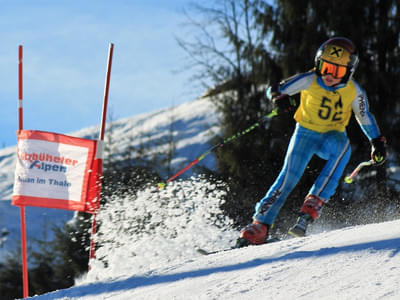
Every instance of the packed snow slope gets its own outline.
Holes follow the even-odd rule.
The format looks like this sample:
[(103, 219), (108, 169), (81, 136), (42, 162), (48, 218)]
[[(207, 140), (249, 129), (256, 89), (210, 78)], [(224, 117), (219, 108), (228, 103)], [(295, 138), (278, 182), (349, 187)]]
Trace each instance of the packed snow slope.
[(400, 299), (400, 221), (375, 224), (322, 233), (305, 238), (288, 240), (267, 245), (244, 248), (201, 257), (196, 257), (171, 265), (161, 265), (143, 274), (132, 274), (130, 277), (96, 282), (36, 297), (35, 299), (176, 299), (309, 299)]
[(332, 231), (324, 231), (324, 224), (313, 223), (308, 237), (285, 239), (279, 242), (221, 252), (205, 256), (196, 252), (197, 247), (209, 250), (226, 249), (232, 244), (239, 233), (230, 226), (230, 220), (222, 215), (218, 208), (224, 196), (224, 183), (210, 183), (203, 179), (193, 178), (189, 180), (174, 182), (161, 192), (151, 187), (132, 195), (114, 198), (102, 211), (99, 218), (102, 223), (97, 241), (102, 246), (97, 252), (90, 271), (71, 288), (33, 297), (35, 299), (97, 299), (280, 299), (284, 300), (293, 299), (400, 299), (400, 220), (389, 221), (384, 223), (350, 227)]

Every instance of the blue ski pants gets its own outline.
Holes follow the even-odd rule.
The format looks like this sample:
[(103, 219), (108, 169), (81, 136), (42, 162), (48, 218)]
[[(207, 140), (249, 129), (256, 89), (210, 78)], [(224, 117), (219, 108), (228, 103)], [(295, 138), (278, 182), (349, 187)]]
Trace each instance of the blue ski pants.
[(288, 196), (300, 179), (313, 155), (315, 154), (326, 161), (325, 165), (308, 193), (318, 197), (325, 202), (329, 201), (330, 197), (334, 194), (344, 170), (349, 160), (351, 153), (351, 147), (346, 132), (332, 131), (321, 133), (307, 129), (297, 124), (289, 144), (282, 169), (279, 175), (264, 197), (256, 204), (255, 209), (254, 219), (265, 224), (273, 224), (280, 210), (284, 204)]

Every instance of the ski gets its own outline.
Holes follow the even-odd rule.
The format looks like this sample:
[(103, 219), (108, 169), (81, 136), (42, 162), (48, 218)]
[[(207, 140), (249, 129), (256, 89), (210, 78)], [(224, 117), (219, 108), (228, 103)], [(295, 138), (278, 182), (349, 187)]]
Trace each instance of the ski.
[[(235, 246), (233, 246), (229, 248), (212, 251), (208, 251), (202, 248), (196, 248), (197, 252), (203, 255), (208, 255), (225, 252), (230, 250), (242, 248), (250, 246), (255, 246), (257, 245), (252, 245), (245, 242), (245, 240), (239, 238)], [(262, 245), (277, 242), (281, 241), (280, 240), (279, 238), (275, 237), (274, 238), (270, 238), (266, 240), (263, 244), (259, 244)]]

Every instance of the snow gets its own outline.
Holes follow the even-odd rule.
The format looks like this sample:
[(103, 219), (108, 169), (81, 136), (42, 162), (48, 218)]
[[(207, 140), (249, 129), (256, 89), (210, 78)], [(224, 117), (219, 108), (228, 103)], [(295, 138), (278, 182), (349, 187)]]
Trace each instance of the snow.
[(14, 173), (16, 162), (16, 147), (9, 147), (4, 149), (0, 150), (0, 199), (3, 200), (7, 199), (11, 199), (12, 190), (14, 181)]
[(225, 186), (222, 182), (212, 183), (197, 177), (186, 180), (174, 182), (161, 191), (148, 187), (136, 193), (112, 199), (99, 215), (99, 220), (102, 224), (96, 241), (104, 247), (99, 249), (88, 273), (77, 281), (74, 287), (35, 297), (31, 299), (97, 299), (283, 299), (400, 299), (400, 220), (346, 228), (313, 234), (303, 238), (284, 239), (279, 242), (221, 252), (206, 256), (199, 254), (195, 248), (210, 250), (225, 249), (230, 247), (239, 233), (232, 228), (230, 220), (222, 215), (218, 207), (225, 194)]
[(123, 197), (115, 196), (108, 200), (107, 205), (103, 207), (98, 215), (98, 221), (102, 224), (96, 242), (102, 246), (97, 252), (98, 259), (91, 263), (92, 271), (88, 274), (86, 281), (110, 279), (116, 276), (129, 276), (134, 268), (134, 273), (145, 273), (155, 266), (196, 256), (196, 247), (213, 247), (217, 249), (222, 245), (226, 247), (234, 241), (237, 236), (236, 230), (231, 229), (232, 221), (223, 215), (219, 207), (226, 193), (223, 182), (211, 183), (199, 177), (184, 181), (178, 181), (167, 185), (165, 189), (159, 192), (157, 186), (151, 186), (132, 195), (128, 195)]

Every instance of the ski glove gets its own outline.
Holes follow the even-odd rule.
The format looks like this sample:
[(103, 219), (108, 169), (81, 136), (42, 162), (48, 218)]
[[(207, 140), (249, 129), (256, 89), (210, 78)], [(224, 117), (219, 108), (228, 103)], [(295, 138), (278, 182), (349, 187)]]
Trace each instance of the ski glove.
[(384, 163), (386, 161), (388, 154), (386, 147), (386, 139), (383, 135), (373, 139), (371, 141), (372, 150), (371, 148), (371, 157), (373, 161), (374, 161), (376, 165), (380, 165)]
[(296, 108), (296, 100), (287, 94), (282, 94), (275, 92), (271, 94), (271, 99), (274, 105), (274, 106), (278, 108), (278, 112), (290, 112), (295, 110)]

